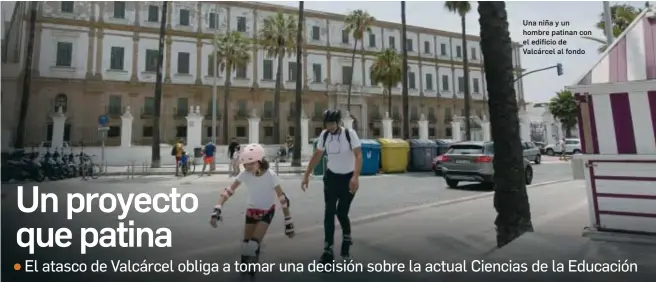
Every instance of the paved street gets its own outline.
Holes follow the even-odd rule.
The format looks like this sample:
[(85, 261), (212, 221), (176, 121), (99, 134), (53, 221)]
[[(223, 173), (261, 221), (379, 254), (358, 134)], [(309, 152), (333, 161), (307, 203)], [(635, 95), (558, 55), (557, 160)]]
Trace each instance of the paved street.
[[(15, 185), (3, 185), (2, 189), (7, 195), (2, 202), (3, 234), (14, 234), (21, 226), (58, 227), (66, 226), (72, 230), (75, 238), (79, 237), (80, 227), (118, 227), (117, 211), (110, 215), (98, 212), (77, 214), (72, 222), (65, 220), (65, 193), (79, 192), (84, 193), (169, 193), (172, 186), (178, 188), (180, 193), (194, 193), (199, 199), (199, 209), (193, 214), (153, 213), (141, 214), (131, 209), (127, 220), (134, 220), (134, 226), (155, 228), (164, 227), (171, 229), (173, 236), (173, 248), (93, 248), (83, 257), (88, 260), (126, 258), (155, 260), (162, 259), (197, 259), (210, 260), (225, 257), (231, 260), (237, 257), (243, 224), (243, 210), (246, 193), (238, 192), (224, 208), (225, 220), (218, 230), (211, 229), (207, 222), (210, 209), (215, 203), (219, 193), (231, 180), (224, 175), (206, 177), (193, 176), (181, 179), (170, 176), (144, 176), (129, 180), (124, 177), (109, 177), (86, 182), (76, 179), (44, 183), (40, 187), (41, 191), (59, 194), (60, 213), (37, 213), (25, 215), (17, 211)], [(351, 210), (351, 216), (355, 225), (357, 241), (354, 251), (358, 253), (358, 259), (385, 258), (394, 258), (397, 254), (366, 254), (367, 244), (401, 246), (395, 243), (415, 240), (405, 238), (415, 236), (423, 232), (421, 227), (436, 226), (454, 238), (466, 239), (464, 231), (483, 236), (470, 239), (479, 245), (480, 251), (487, 250), (494, 245), (487, 233), (493, 229), (494, 212), (489, 198), (442, 207), (434, 206), (491, 193), (476, 185), (464, 185), (457, 189), (446, 189), (443, 180), (430, 172), (364, 177), (360, 181), (361, 187)], [(317, 257), (321, 249), (321, 227), (323, 215), (322, 185), (320, 180), (313, 180), (309, 191), (304, 193), (299, 190), (299, 178), (282, 179), (282, 185), (292, 201), (291, 208), (299, 234), (293, 241), (284, 240), (281, 214), (277, 214), (265, 244), (266, 256), (275, 259), (272, 255), (282, 252), (293, 257), (297, 250), (305, 250), (304, 256), (309, 261)], [(569, 163), (535, 165), (535, 183), (547, 182), (571, 178)], [(26, 249), (15, 249), (15, 236), (3, 236), (3, 262), (23, 261), (28, 257)], [(77, 242), (67, 249), (37, 249), (37, 256), (43, 259), (50, 258), (68, 259), (79, 257), (80, 250)], [(546, 198), (541, 194), (538, 203), (559, 202), (559, 197)], [(468, 223), (464, 226), (456, 224), (465, 218)], [(472, 218), (481, 220), (469, 224)], [(449, 245), (457, 245), (462, 243), (455, 241)], [(540, 214), (534, 205), (534, 214)], [(29, 190), (25, 197), (32, 196)], [(279, 251), (277, 247), (286, 248)]]

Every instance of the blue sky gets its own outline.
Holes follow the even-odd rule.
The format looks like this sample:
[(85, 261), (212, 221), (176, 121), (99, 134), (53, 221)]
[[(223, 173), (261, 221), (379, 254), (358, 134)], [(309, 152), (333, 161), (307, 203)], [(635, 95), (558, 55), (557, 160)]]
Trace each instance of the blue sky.
[[(524, 81), (525, 98), (529, 101), (546, 101), (565, 86), (572, 84), (591, 68), (600, 57), (597, 51), (598, 43), (577, 37), (569, 37), (567, 47), (575, 49), (581, 48), (586, 51), (586, 55), (521, 55), (521, 62), (524, 69), (531, 70), (562, 63), (564, 67), (564, 76), (557, 77), (555, 70), (532, 74), (526, 77)], [(522, 20), (536, 20), (569, 21), (572, 29), (581, 30), (591, 30), (595, 36), (603, 37), (603, 33), (593, 27), (598, 20), (603, 9), (603, 5), (601, 1), (573, 2), (506, 1), (511, 36), (514, 41), (519, 42), (529, 38), (522, 35)], [(455, 32), (460, 32), (461, 28), (459, 17), (444, 10), (444, 1), (406, 1), (407, 24)], [(367, 10), (371, 15), (380, 20), (401, 23), (400, 1), (379, 1), (375, 2), (349, 1), (336, 2), (330, 1), (305, 1), (305, 9), (345, 14), (352, 10), (361, 9)], [(472, 12), (467, 16), (467, 34), (479, 35), (478, 15), (476, 2), (472, 2)], [(298, 7), (298, 2), (278, 1), (267, 1), (273, 3), (294, 7)], [(630, 3), (636, 6), (643, 7), (645, 1)]]

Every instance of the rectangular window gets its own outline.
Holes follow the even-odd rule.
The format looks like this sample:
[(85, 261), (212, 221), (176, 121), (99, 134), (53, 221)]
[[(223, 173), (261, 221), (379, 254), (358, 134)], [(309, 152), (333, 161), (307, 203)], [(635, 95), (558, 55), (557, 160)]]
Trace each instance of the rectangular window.
[(479, 80), (478, 78), (474, 78), (473, 81), (473, 93), (480, 93), (479, 90), (480, 92), (479, 85)]
[(296, 81), (297, 75), (296, 62), (288, 62), (288, 81)]
[(447, 51), (446, 44), (442, 43), (441, 45), (440, 43), (440, 55), (443, 56), (447, 56)]
[(312, 40), (320, 41), (320, 27), (318, 26), (313, 26), (312, 29)]
[(155, 5), (150, 5), (148, 6), (148, 10), (147, 21), (150, 22), (159, 22), (159, 7)]
[(465, 85), (464, 80), (464, 78), (462, 77), (458, 77), (458, 92), (464, 92)]
[(433, 90), (433, 81), (432, 74), (428, 73), (426, 74), (425, 75), (426, 85), (426, 89), (429, 90)]
[(431, 54), (430, 47), (430, 42), (428, 41), (424, 41), (424, 53), (427, 54)]
[(442, 90), (445, 91), (449, 91), (449, 77), (447, 75), (443, 75), (442, 78)]
[(349, 39), (350, 35), (348, 31), (349, 30), (342, 30), (342, 42), (343, 44), (347, 44), (349, 43)]
[(208, 70), (207, 72), (209, 77), (214, 77), (215, 71), (218, 73), (217, 67), (218, 65), (219, 64), (215, 64), (213, 54), (212, 54), (208, 56), (208, 62), (207, 67), (208, 65)]
[(289, 105), (289, 113), (288, 117), (292, 118), (295, 117), (295, 109), (296, 105), (295, 102), (290, 102)]
[(266, 80), (273, 80), (273, 61), (271, 60), (263, 60), (263, 79)]
[(190, 60), (190, 54), (185, 52), (178, 52), (177, 69), (177, 73), (180, 74), (189, 74), (190, 72), (190, 66), (189, 68)]
[[(449, 122), (452, 121), (452, 117), (451, 108), (445, 108), (445, 121)], [(449, 136), (450, 136), (450, 134), (446, 134)]]
[(122, 113), (122, 97), (118, 95), (110, 95), (109, 100), (108, 113), (111, 115), (121, 115)]
[(238, 116), (243, 117), (247, 117), (248, 115), (247, 105), (247, 101), (243, 100), (239, 100), (237, 103), (238, 108), (237, 113)]
[(236, 126), (236, 136), (239, 137), (246, 137), (246, 127), (242, 126), (238, 126), (237, 128)]
[(458, 58), (462, 58), (462, 48), (461, 46), (457, 46), (456, 49), (456, 57)]
[(477, 55), (476, 50), (475, 48), (471, 48), (471, 56), (472, 60), (477, 60)]
[(322, 65), (320, 64), (313, 64), (313, 68), (314, 82), (317, 83), (321, 83), (322, 81)]
[(122, 47), (117, 47), (113, 46), (112, 48), (111, 46), (110, 57), (110, 69), (115, 70), (123, 70), (124, 68), (124, 48)]
[(406, 47), (408, 52), (414, 52), (413, 49), (413, 40), (411, 39), (406, 39)]
[(189, 26), (190, 24), (190, 11), (186, 9), (180, 9), (179, 12), (179, 25), (184, 26)]
[(271, 101), (265, 101), (264, 106), (263, 113), (263, 117), (266, 118), (273, 118), (274, 109), (273, 102)]
[(390, 48), (394, 49), (396, 48), (395, 45), (395, 37), (391, 36), (389, 36), (388, 39), (389, 46), (387, 47)]
[(376, 47), (376, 35), (373, 33), (369, 33), (369, 47)]
[(433, 121), (436, 119), (435, 109), (434, 107), (430, 107), (429, 109), (428, 107), (428, 120)]
[(415, 77), (415, 73), (413, 72), (409, 72), (408, 75), (408, 88), (411, 89), (416, 89)]
[(153, 115), (155, 110), (155, 104), (154, 97), (145, 97), (144, 102), (144, 109), (143, 113), (149, 115)]
[(352, 80), (352, 70), (350, 66), (343, 66), (342, 69), (342, 83), (345, 84), (350, 85)]
[(246, 32), (246, 17), (239, 16), (238, 18), (237, 16), (237, 31), (242, 32)]
[(235, 78), (246, 79), (247, 77), (247, 66), (245, 65), (238, 65), (240, 66), (236, 66), (235, 72), (236, 72)]
[(410, 110), (410, 118), (414, 120), (417, 120), (419, 115), (418, 107), (416, 106), (412, 106)]
[(159, 52), (158, 50), (154, 50), (148, 49), (150, 50), (146, 50), (146, 54), (145, 59), (146, 60), (145, 65), (145, 71), (148, 72), (156, 72), (157, 70), (157, 65)]
[(179, 98), (177, 99), (176, 110), (176, 116), (180, 117), (184, 117), (188, 115), (189, 113), (189, 103), (188, 98)]
[(61, 5), (60, 6), (61, 12), (66, 13), (74, 13), (74, 1), (61, 1)]
[(57, 46), (56, 66), (67, 67), (72, 67), (72, 63), (73, 43), (69, 42), (59, 42), (58, 41)]
[(212, 29), (217, 29), (218, 25), (218, 15), (215, 13), (211, 12), (210, 14), (209, 12), (209, 28)]
[(125, 19), (125, 17), (126, 3), (123, 1), (114, 1), (113, 17), (117, 19)]

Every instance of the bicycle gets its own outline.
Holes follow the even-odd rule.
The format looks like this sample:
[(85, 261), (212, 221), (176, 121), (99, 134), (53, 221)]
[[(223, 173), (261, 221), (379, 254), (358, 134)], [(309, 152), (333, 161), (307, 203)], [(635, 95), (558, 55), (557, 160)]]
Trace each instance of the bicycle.
[(181, 158), (179, 163), (178, 165), (180, 166), (183, 176), (186, 176), (194, 173), (196, 168), (195, 160), (194, 158), (190, 158), (188, 154), (185, 153)]
[(97, 155), (92, 155), (90, 156), (80, 152), (79, 157), (79, 172), (83, 180), (88, 180), (89, 177), (94, 180), (99, 178), (101, 173), (101, 169), (100, 165), (93, 163), (91, 158)]

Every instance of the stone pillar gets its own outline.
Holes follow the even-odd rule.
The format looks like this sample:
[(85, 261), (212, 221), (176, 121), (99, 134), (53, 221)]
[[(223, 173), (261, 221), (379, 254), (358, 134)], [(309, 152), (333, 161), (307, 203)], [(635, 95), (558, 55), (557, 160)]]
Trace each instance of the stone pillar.
[(249, 127), (249, 132), (248, 136), (249, 140), (249, 143), (259, 143), (259, 128), (260, 118), (257, 114), (257, 113), (256, 109), (253, 109), (249, 118), (248, 117)]
[(193, 107), (195, 106), (190, 106), (189, 115), (186, 117), (187, 121), (187, 137), (186, 144), (191, 148), (199, 147), (202, 146), (202, 124), (203, 116), (200, 112), (200, 106)]
[(383, 133), (383, 138), (393, 138), (393, 134), (392, 125), (393, 120), (390, 118), (389, 113), (390, 112), (386, 112), (384, 118), (382, 119)]
[(309, 146), (310, 148), (309, 139), (309, 119), (305, 114), (303, 110), (301, 113), (301, 126), (300, 130), (301, 138), (301, 149), (302, 153), (305, 152), (311, 152)]
[(65, 125), (66, 117), (63, 112), (63, 108), (59, 107), (56, 113), (52, 117), (53, 123), (53, 127), (51, 145), (52, 148), (59, 148), (63, 147), (64, 137)]
[(524, 113), (520, 112), (519, 116), (520, 126), (520, 139), (523, 141), (529, 141), (531, 140), (530, 135), (530, 119), (527, 113)]
[(492, 141), (490, 123), (487, 117), (484, 115), (481, 121), (481, 125), (483, 136), (483, 141)]
[(421, 140), (427, 140), (429, 139), (428, 128), (428, 119), (427, 121), (424, 114), (421, 114), (418, 122), (419, 138)]
[(451, 137), (454, 141), (458, 142), (462, 140), (461, 125), (461, 118), (457, 116), (454, 116), (452, 122), (451, 121), (452, 131), (452, 137)]
[(133, 121), (134, 117), (131, 113), (131, 108), (130, 106), (126, 106), (124, 114), (121, 117), (122, 122), (121, 127), (121, 147), (131, 147), (132, 134), (133, 130)]
[(343, 126), (348, 129), (353, 129), (353, 123), (354, 121), (352, 117), (351, 118), (351, 114), (348, 110), (347, 112), (346, 110), (345, 115), (343, 118)]

